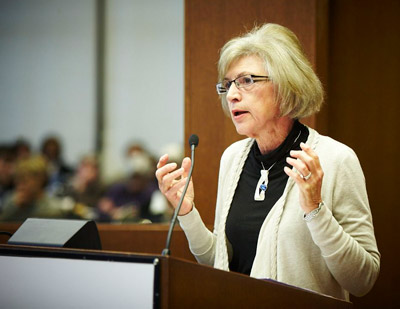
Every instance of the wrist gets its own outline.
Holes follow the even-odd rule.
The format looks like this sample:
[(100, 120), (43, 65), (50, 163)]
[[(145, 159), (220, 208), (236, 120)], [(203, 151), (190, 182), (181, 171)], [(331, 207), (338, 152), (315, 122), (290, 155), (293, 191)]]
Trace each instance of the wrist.
[(303, 217), (304, 221), (309, 222), (317, 216), (318, 216), (319, 213), (321, 209), (324, 205), (324, 203), (322, 200), (318, 205), (318, 207), (314, 209), (307, 213), (304, 213)]
[(190, 213), (190, 211), (191, 213), (194, 207), (194, 203), (193, 201), (191, 206), (187, 211), (186, 209), (183, 213), (181, 208), (181, 213), (178, 214), (179, 217), (184, 216)]

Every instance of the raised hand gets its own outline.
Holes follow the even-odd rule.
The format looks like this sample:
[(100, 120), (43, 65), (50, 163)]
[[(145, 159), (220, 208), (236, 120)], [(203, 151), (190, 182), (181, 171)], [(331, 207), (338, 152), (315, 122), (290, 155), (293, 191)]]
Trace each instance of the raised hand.
[(304, 212), (308, 213), (314, 209), (318, 208), (320, 202), (322, 202), (321, 193), (322, 182), (324, 174), (320, 164), (318, 155), (307, 145), (304, 143), (300, 144), (302, 150), (298, 151), (291, 151), (290, 154), (293, 158), (288, 157), (287, 162), (295, 168), (297, 172), (287, 167), (284, 168), (285, 173), (295, 181), (299, 187), (300, 191), (300, 204)]
[[(164, 195), (174, 208), (178, 206), (188, 175), (191, 166), (191, 162), (190, 158), (184, 158), (182, 162), (181, 167), (177, 169), (178, 165), (174, 162), (172, 163), (168, 163), (168, 155), (166, 154), (159, 159), (157, 166), (157, 169), (155, 174), (158, 181), (159, 188), (163, 195)], [(184, 215), (190, 212), (193, 208), (194, 192), (193, 183), (191, 179), (184, 199), (180, 210), (179, 215)]]

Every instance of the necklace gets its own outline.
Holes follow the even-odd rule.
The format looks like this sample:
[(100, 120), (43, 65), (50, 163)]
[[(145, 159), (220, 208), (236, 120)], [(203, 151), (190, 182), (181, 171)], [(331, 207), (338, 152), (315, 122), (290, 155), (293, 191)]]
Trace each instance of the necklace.
[(267, 171), (265, 168), (263, 162), (261, 162), (263, 168), (264, 169), (260, 171), (261, 173), (261, 175), (258, 181), (256, 188), (254, 197), (255, 201), (263, 201), (265, 198), (265, 193), (267, 189), (268, 185), (268, 178), (269, 172), (276, 163), (277, 161), (271, 165), (268, 169)]
[[(255, 202), (256, 201), (263, 201), (265, 198), (265, 193), (268, 187), (268, 183), (269, 179), (268, 178), (269, 172), (272, 168), (279, 160), (279, 159), (276, 161), (266, 170), (264, 165), (262, 161), (260, 161), (261, 164), (263, 169), (261, 170), (260, 171), (261, 175), (256, 186), (254, 197)], [(294, 141), (291, 147), (294, 145), (300, 136), (301, 132), (301, 129), (298, 135)]]

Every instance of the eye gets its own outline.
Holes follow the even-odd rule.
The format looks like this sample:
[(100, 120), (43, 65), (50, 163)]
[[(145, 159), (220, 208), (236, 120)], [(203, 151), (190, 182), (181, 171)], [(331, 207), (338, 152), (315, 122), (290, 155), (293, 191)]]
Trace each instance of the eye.
[(228, 91), (232, 83), (232, 81), (226, 80), (222, 82), (222, 86), (227, 90), (225, 91)]
[(250, 85), (254, 82), (253, 81), (251, 77), (252, 76), (243, 76), (237, 79), (237, 80), (241, 86), (245, 86)]

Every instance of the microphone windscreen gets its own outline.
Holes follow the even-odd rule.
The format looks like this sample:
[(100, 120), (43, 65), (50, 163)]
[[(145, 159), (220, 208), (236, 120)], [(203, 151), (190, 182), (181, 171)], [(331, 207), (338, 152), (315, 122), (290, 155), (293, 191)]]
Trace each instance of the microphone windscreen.
[(189, 139), (189, 144), (190, 146), (194, 145), (196, 148), (199, 142), (199, 138), (196, 134), (192, 134)]

